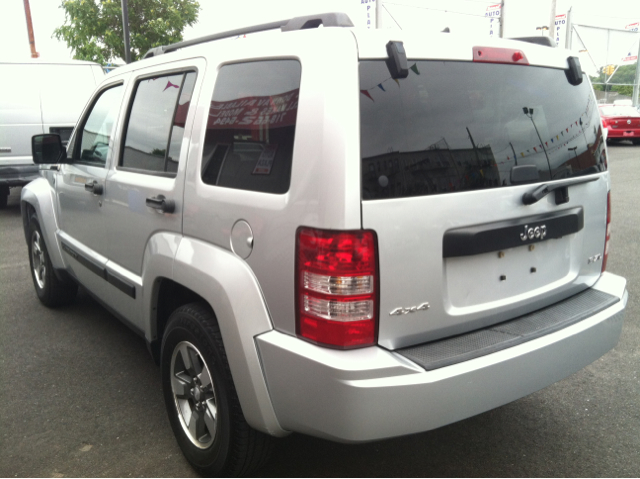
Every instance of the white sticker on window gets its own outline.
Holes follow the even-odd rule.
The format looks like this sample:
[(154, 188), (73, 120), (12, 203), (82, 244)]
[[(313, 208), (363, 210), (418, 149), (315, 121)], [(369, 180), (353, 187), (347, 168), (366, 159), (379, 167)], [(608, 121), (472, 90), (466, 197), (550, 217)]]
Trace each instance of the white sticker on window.
[(255, 167), (252, 173), (253, 174), (269, 175), (271, 171), (277, 148), (278, 144), (269, 144), (267, 145), (263, 145), (263, 150), (259, 157)]

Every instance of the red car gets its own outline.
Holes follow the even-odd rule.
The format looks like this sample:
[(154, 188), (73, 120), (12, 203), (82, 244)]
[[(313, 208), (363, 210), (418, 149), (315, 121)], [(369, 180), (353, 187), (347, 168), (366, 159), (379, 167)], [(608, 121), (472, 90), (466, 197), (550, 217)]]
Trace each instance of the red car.
[(640, 113), (635, 107), (629, 106), (607, 105), (600, 105), (599, 109), (602, 120), (603, 127), (608, 130), (608, 142), (618, 141), (627, 139), (632, 141), (636, 145), (640, 145)]

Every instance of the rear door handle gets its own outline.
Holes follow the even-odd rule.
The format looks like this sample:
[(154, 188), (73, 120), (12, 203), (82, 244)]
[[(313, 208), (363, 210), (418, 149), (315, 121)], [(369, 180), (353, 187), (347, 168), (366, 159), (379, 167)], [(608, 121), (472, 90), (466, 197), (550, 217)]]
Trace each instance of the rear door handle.
[(85, 183), (85, 190), (91, 192), (95, 195), (102, 195), (103, 193), (103, 186), (96, 181), (94, 180), (90, 180)]
[(146, 205), (151, 208), (159, 210), (165, 213), (173, 213), (175, 209), (175, 202), (172, 200), (166, 198), (162, 195), (158, 195), (154, 197), (150, 197), (146, 199)]

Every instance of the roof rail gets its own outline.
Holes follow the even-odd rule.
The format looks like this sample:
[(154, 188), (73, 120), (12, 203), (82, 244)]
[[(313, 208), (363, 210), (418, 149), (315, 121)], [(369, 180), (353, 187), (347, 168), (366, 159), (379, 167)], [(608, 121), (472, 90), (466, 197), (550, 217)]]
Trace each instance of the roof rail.
[(557, 46), (550, 37), (546, 36), (534, 36), (530, 37), (515, 37), (509, 38), (512, 40), (521, 41), (540, 45), (554, 48)]
[(144, 59), (175, 51), (179, 49), (235, 36), (272, 30), (279, 28), (284, 32), (321, 27), (352, 27), (354, 26), (349, 17), (344, 13), (323, 13), (314, 15), (295, 17), (291, 19), (256, 25), (214, 34), (194, 39), (163, 46), (156, 47), (149, 50), (143, 57)]

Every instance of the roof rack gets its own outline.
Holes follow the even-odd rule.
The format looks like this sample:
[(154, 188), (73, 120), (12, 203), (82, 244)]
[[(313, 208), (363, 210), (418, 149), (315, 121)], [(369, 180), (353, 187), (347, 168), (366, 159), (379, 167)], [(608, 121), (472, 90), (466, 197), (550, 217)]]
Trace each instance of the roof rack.
[(163, 46), (156, 47), (149, 50), (143, 57), (144, 59), (175, 51), (179, 49), (235, 36), (272, 30), (280, 28), (282, 32), (316, 28), (320, 26), (327, 27), (352, 27), (354, 26), (349, 17), (344, 13), (323, 13), (314, 15), (295, 17), (290, 19), (246, 27), (242, 28), (214, 34), (194, 39)]

